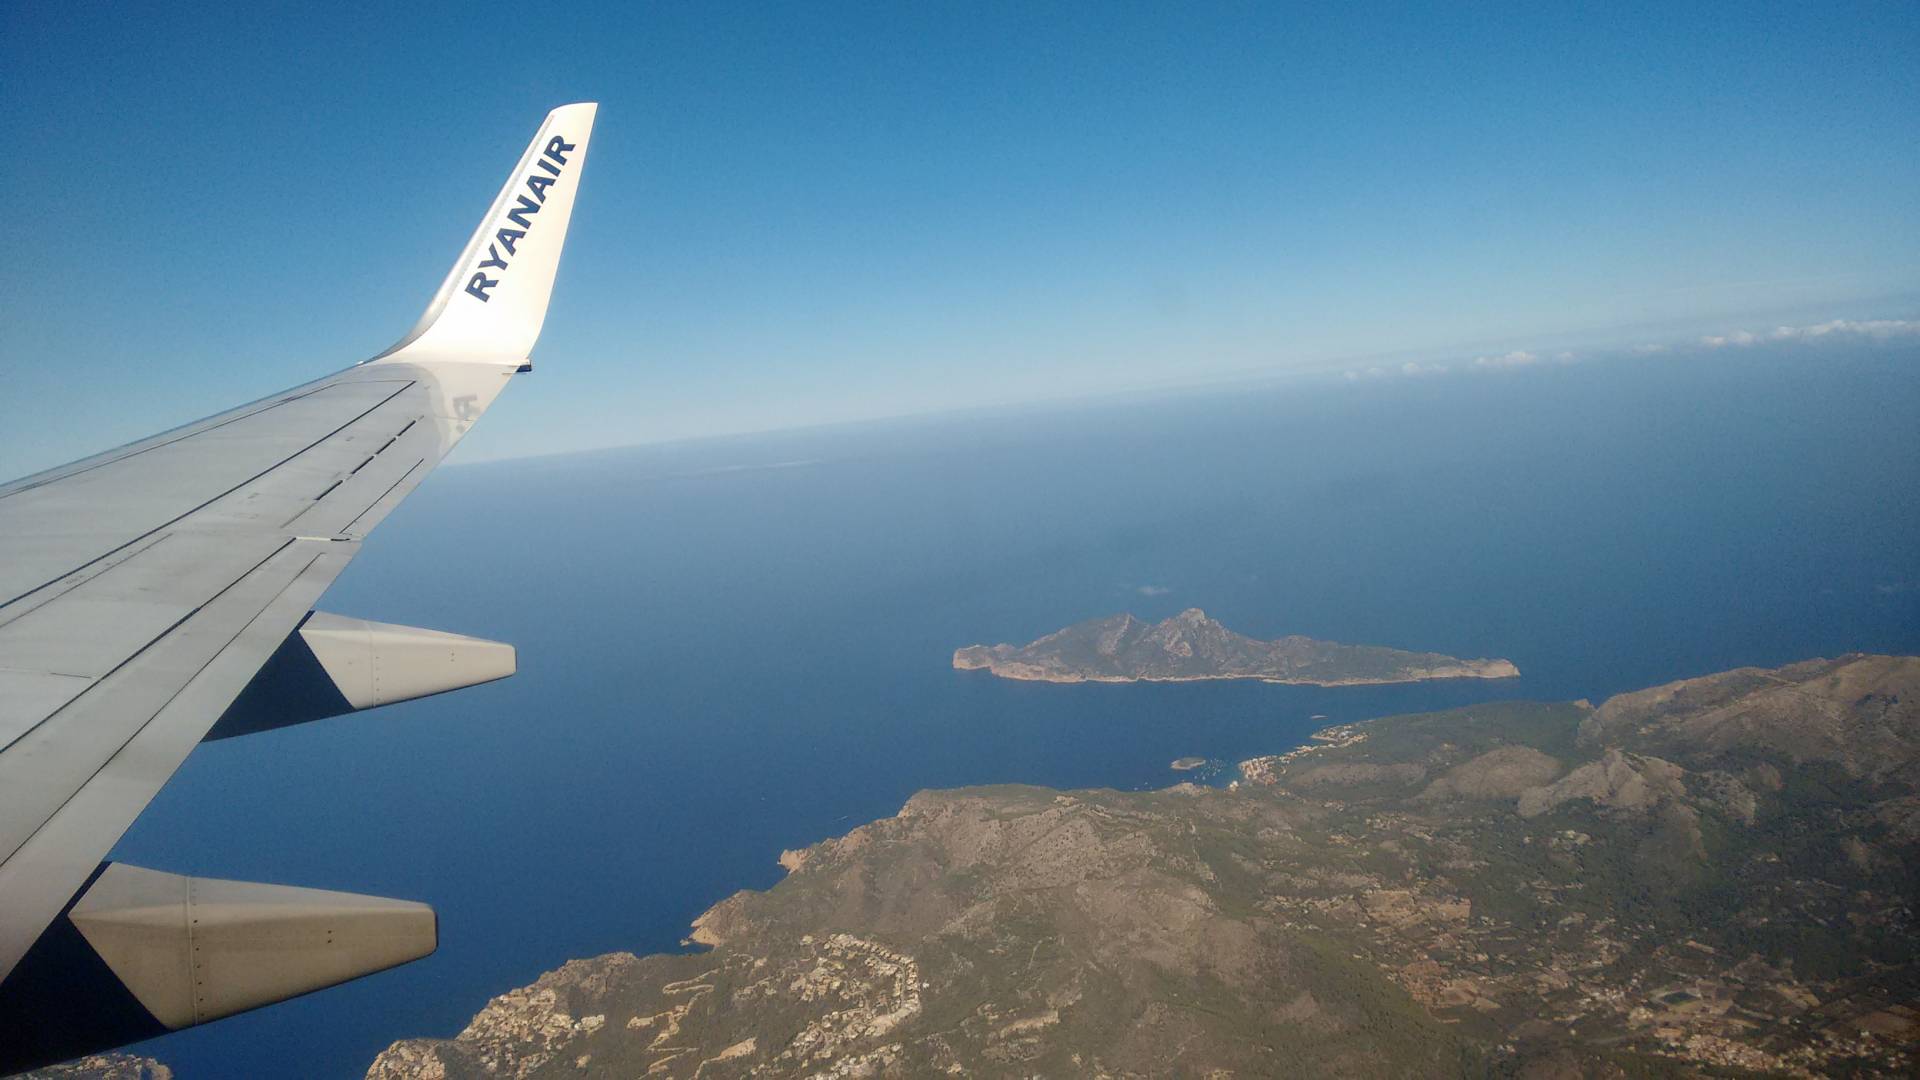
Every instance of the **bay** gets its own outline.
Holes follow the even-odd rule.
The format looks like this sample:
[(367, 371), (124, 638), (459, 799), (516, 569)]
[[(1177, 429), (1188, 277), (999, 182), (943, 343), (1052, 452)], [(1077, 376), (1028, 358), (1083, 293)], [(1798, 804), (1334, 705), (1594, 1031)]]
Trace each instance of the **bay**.
[[(1496, 376), (1278, 381), (1163, 395), (444, 468), (392, 517), (325, 600), (328, 610), (509, 640), (521, 650), (517, 677), (457, 694), (202, 747), (121, 842), (115, 858), (173, 871), (422, 898), (440, 911), (441, 950), (422, 963), (144, 1046), (185, 1076), (355, 1076), (393, 1038), (454, 1034), (489, 998), (575, 956), (677, 949), (692, 917), (734, 890), (775, 884), (778, 855), (892, 813), (920, 788), (1006, 782), (1133, 789), (1179, 782), (1168, 762), (1189, 755), (1229, 761), (1288, 750), (1325, 724), (1507, 698), (1592, 698), (1706, 672), (1856, 651), (1920, 652), (1920, 381), (1912, 348), (1790, 350), (1554, 366)], [(1126, 610), (1153, 620), (1193, 606), (1252, 636), (1292, 634), (1517, 662), (1521, 679), (1330, 689), (1222, 682), (1126, 686), (1021, 684), (949, 668), (956, 646), (1030, 639), (1073, 622)], [(558, 360), (532, 379), (566, 378)]]

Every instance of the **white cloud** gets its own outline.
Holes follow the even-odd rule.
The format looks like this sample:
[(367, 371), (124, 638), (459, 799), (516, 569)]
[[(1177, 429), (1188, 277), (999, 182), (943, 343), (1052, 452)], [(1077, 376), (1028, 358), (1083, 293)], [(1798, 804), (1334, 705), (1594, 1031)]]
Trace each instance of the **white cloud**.
[(1701, 344), (1710, 348), (1752, 345), (1769, 342), (1802, 342), (1845, 337), (1884, 341), (1897, 338), (1920, 336), (1920, 321), (1904, 320), (1855, 320), (1837, 319), (1822, 323), (1798, 327), (1780, 326), (1771, 331), (1758, 333), (1738, 329), (1727, 334), (1702, 337)]
[(1423, 363), (1416, 361), (1408, 361), (1396, 367), (1387, 367), (1376, 365), (1360, 368), (1347, 369), (1341, 373), (1343, 379), (1350, 382), (1365, 380), (1376, 380), (1398, 376), (1412, 377), (1447, 374), (1450, 370), (1447, 366), (1435, 363)]
[[(1473, 361), (1474, 366), (1483, 370), (1520, 367), (1535, 364), (1540, 358), (1532, 352), (1521, 350), (1515, 350), (1499, 356), (1480, 356)], [(1563, 359), (1571, 359), (1571, 354), (1563, 354)]]
[(1152, 597), (1157, 597), (1166, 595), (1172, 592), (1171, 588), (1163, 586), (1150, 584), (1137, 586), (1136, 590), (1141, 596)]
[[(1897, 339), (1920, 338), (1920, 320), (1835, 320), (1803, 326), (1782, 326), (1763, 332), (1737, 330), (1698, 339), (1697, 346), (1713, 349), (1774, 343), (1848, 339), (1884, 341)], [(1399, 377), (1445, 375), (1455, 371), (1499, 372), (1542, 365), (1579, 363), (1585, 355), (1603, 358), (1621, 353), (1611, 348), (1592, 355), (1566, 350), (1552, 352), (1517, 349), (1502, 354), (1484, 355), (1452, 365), (1434, 362), (1408, 361), (1396, 366), (1373, 365), (1346, 369), (1339, 374), (1348, 383)], [(1659, 355), (1695, 347), (1683, 341), (1677, 344), (1647, 343), (1624, 348), (1626, 354), (1638, 356)]]

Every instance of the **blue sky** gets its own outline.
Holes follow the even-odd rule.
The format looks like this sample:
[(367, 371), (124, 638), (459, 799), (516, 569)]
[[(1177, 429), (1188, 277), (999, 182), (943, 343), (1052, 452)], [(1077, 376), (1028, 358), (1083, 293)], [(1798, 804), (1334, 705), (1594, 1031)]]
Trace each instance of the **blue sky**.
[(0, 12), (0, 166), (10, 207), (0, 291), (0, 475), (24, 474), (305, 380), (376, 353), (410, 326), (546, 108), (575, 99), (603, 102), (590, 163), (534, 377), (519, 381), (461, 453), (469, 460), (1106, 392), (1289, 368), (1411, 362), (1679, 337), (1835, 318), (1912, 318), (1920, 305), (1920, 10), (1914, 4), (1377, 6), (1031, 4), (408, 6), (407, 12), (325, 6), (6, 5)]

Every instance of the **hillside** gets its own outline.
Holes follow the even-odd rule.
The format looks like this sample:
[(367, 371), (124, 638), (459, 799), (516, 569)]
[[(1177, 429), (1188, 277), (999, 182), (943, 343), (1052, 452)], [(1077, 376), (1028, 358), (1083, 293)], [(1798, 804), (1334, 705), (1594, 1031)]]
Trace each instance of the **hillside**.
[(494, 1001), (455, 1039), (398, 1042), (369, 1071), (371, 1078), (511, 1076), (887, 1076), (1434, 1075), (1623, 1076), (1697, 1071), (1912, 1075), (1920, 1026), (1920, 962), (1911, 914), (1920, 889), (1920, 805), (1912, 752), (1920, 733), (1920, 658), (1853, 656), (1767, 671), (1740, 670), (1619, 697), (1600, 705), (1507, 703), (1330, 728), (1308, 749), (1247, 762), (1232, 791), (1184, 786), (1148, 793), (998, 788), (919, 793), (897, 815), (782, 858), (792, 873), (771, 891), (737, 893), (698, 919), (699, 954), (578, 960)]

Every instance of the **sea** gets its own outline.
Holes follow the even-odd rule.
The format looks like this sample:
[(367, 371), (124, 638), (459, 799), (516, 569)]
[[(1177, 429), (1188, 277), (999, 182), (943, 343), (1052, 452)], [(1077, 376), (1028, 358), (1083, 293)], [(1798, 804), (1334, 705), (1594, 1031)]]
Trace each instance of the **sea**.
[[(442, 468), (383, 526), (323, 602), (329, 611), (513, 641), (521, 668), (515, 678), (454, 694), (200, 747), (118, 846), (115, 859), (183, 873), (324, 887), (428, 901), (438, 909), (441, 943), (434, 957), (342, 987), (141, 1045), (184, 1077), (356, 1077), (393, 1039), (455, 1034), (487, 1000), (575, 957), (683, 950), (691, 919), (733, 891), (774, 886), (779, 855), (892, 814), (917, 790), (992, 783), (1147, 790), (1194, 778), (1168, 766), (1185, 755), (1227, 763), (1292, 748), (1325, 725), (1508, 698), (1587, 699), (1729, 668), (1862, 651), (1920, 653), (1920, 352), (1911, 345), (1734, 348), (1436, 377), (1280, 378), (1193, 390)], [(1290, 634), (1516, 662), (1519, 679), (1329, 689), (1245, 683), (1058, 685), (1011, 682), (949, 666), (956, 646), (1028, 640), (1075, 622), (1125, 611), (1156, 620), (1192, 606), (1251, 636)], [(565, 378), (558, 361), (532, 378)]]

